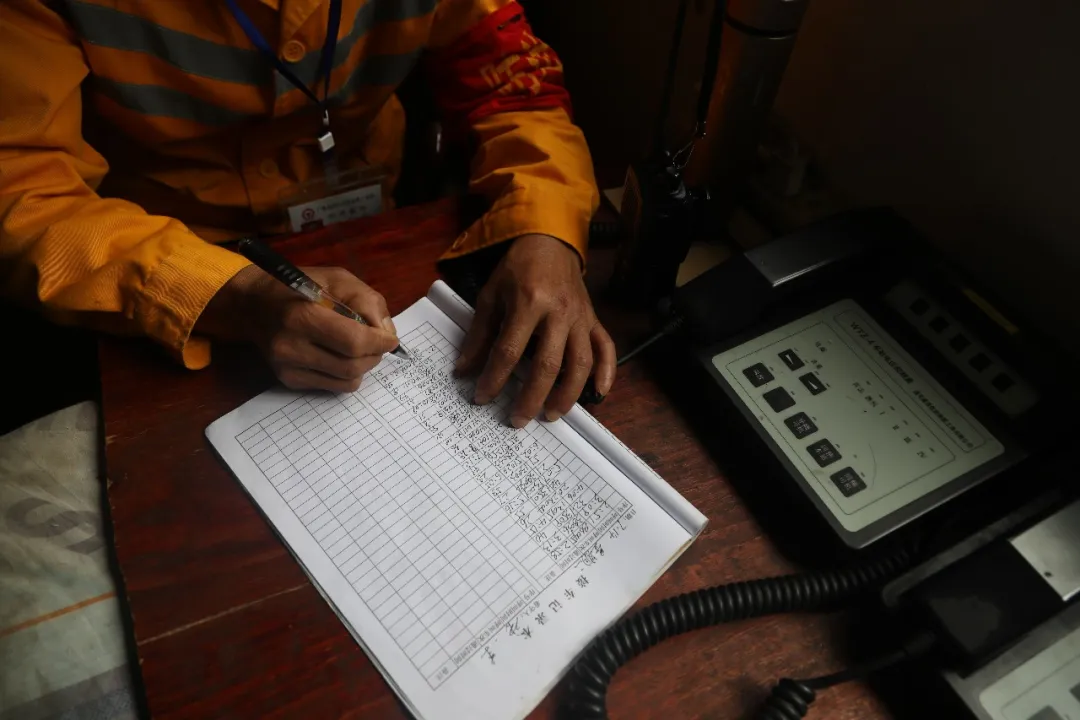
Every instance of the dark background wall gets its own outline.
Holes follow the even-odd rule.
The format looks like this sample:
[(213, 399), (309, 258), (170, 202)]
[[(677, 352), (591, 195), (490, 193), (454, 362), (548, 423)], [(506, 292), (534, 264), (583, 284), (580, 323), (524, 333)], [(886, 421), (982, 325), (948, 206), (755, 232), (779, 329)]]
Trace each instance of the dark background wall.
[[(1080, 357), (1080, 284), (1074, 280), (1080, 259), (1080, 93), (1076, 89), (1080, 68), (1080, 5), (1068, 0), (1046, 0), (1025, 4), (994, 0), (878, 0), (811, 0), (776, 106), (778, 112), (813, 152), (817, 166), (835, 189), (859, 204), (890, 203), (1029, 318), (1057, 336)], [(526, 5), (537, 32), (563, 56), (579, 122), (586, 131), (598, 165), (622, 167), (648, 150), (677, 3), (671, 0), (532, 0)], [(668, 129), (672, 140), (689, 132), (709, 13), (709, 3), (693, 2), (681, 53), (674, 115)]]

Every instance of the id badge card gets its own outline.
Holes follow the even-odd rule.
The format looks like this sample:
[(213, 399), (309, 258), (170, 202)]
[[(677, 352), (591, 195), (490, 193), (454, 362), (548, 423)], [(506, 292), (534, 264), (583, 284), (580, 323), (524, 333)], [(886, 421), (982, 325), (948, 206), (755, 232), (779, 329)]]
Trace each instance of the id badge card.
[(282, 192), (279, 196), (279, 203), (287, 212), (291, 232), (309, 231), (337, 223), (379, 214), (387, 207), (386, 186), (387, 173), (381, 168), (362, 168), (318, 177)]

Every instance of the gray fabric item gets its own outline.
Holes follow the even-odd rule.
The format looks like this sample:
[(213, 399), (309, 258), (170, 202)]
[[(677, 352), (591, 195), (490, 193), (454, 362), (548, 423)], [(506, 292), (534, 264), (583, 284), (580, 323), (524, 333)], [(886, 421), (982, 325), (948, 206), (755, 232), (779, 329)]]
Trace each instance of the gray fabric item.
[(69, 718), (73, 720), (123, 720), (136, 717), (115, 582), (108, 567), (106, 542), (102, 526), (102, 483), (98, 477), (98, 414), (94, 403), (83, 403), (46, 416), (0, 438), (0, 719)]
[(92, 678), (63, 688), (14, 708), (4, 715), (21, 720), (128, 720), (137, 718), (131, 686), (128, 667), (125, 665)]

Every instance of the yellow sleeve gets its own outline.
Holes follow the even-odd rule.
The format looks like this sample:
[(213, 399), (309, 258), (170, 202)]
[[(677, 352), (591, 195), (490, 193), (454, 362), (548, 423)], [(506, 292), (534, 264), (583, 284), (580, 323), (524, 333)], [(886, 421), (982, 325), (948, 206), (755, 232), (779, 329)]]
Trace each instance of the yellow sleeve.
[(519, 3), (502, 0), (445, 0), (437, 8), (427, 62), (435, 96), (450, 135), (466, 133), (474, 148), (469, 189), (489, 202), (489, 210), (458, 238), (444, 258), (451, 259), (526, 234), (537, 233), (555, 236), (575, 248), (584, 259), (588, 242), (588, 225), (600, 201), (590, 155), (583, 133), (571, 121), (569, 100), (562, 81), (562, 65), (555, 53), (532, 34)]
[(209, 361), (209, 342), (190, 335), (196, 320), (215, 292), (248, 263), (242, 257), (204, 242), (176, 220), (151, 215), (129, 202), (101, 198), (94, 190), (109, 168), (103, 157), (83, 140), (80, 86), (89, 71), (77, 40), (63, 20), (37, 0), (5, 0), (0, 6), (0, 158), (0, 286), (9, 299), (36, 307), (54, 322), (83, 325), (114, 333), (148, 335), (174, 353), (190, 368), (204, 367)]

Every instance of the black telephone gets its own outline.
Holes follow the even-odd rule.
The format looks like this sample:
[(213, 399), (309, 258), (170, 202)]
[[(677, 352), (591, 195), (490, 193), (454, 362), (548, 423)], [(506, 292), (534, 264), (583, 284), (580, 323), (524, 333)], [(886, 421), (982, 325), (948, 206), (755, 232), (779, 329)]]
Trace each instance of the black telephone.
[[(619, 623), (596, 640), (576, 666), (565, 706), (569, 717), (605, 718), (605, 688), (619, 666), (663, 639), (688, 630), (769, 613), (829, 609), (888, 589), (880, 606), (911, 632), (874, 661), (833, 677), (779, 682), (759, 718), (803, 718), (816, 691), (916, 656), (934, 653), (937, 676), (946, 680), (953, 699), (980, 720), (1047, 720), (1080, 716), (1080, 629), (1074, 600), (1080, 589), (1080, 505), (1049, 468), (1070, 464), (1064, 450), (1077, 395), (1071, 366), (1049, 341), (1002, 310), (999, 302), (948, 263), (890, 210), (874, 209), (843, 214), (738, 256), (675, 290), (663, 328), (662, 375), (735, 485), (783, 548), (816, 572), (714, 587), (658, 603)], [(1024, 682), (1048, 667), (1065, 690), (1058, 700), (1023, 715), (1011, 714)], [(1042, 665), (1030, 660), (1034, 651), (1050, 653)]]
[(1001, 310), (1002, 304), (934, 252), (909, 226), (888, 210), (874, 209), (841, 215), (749, 252), (702, 275), (676, 291), (672, 308), (683, 321), (684, 349), (699, 370), (693, 395), (709, 396), (713, 421), (744, 435), (755, 449), (756, 477), (765, 469), (778, 480), (768, 490), (786, 489), (802, 535), (835, 540), (839, 551), (860, 551), (922, 519), (946, 515), (950, 501), (1014, 471), (1062, 438), (1068, 429), (1069, 397), (1076, 395), (1067, 363), (1048, 341)]

